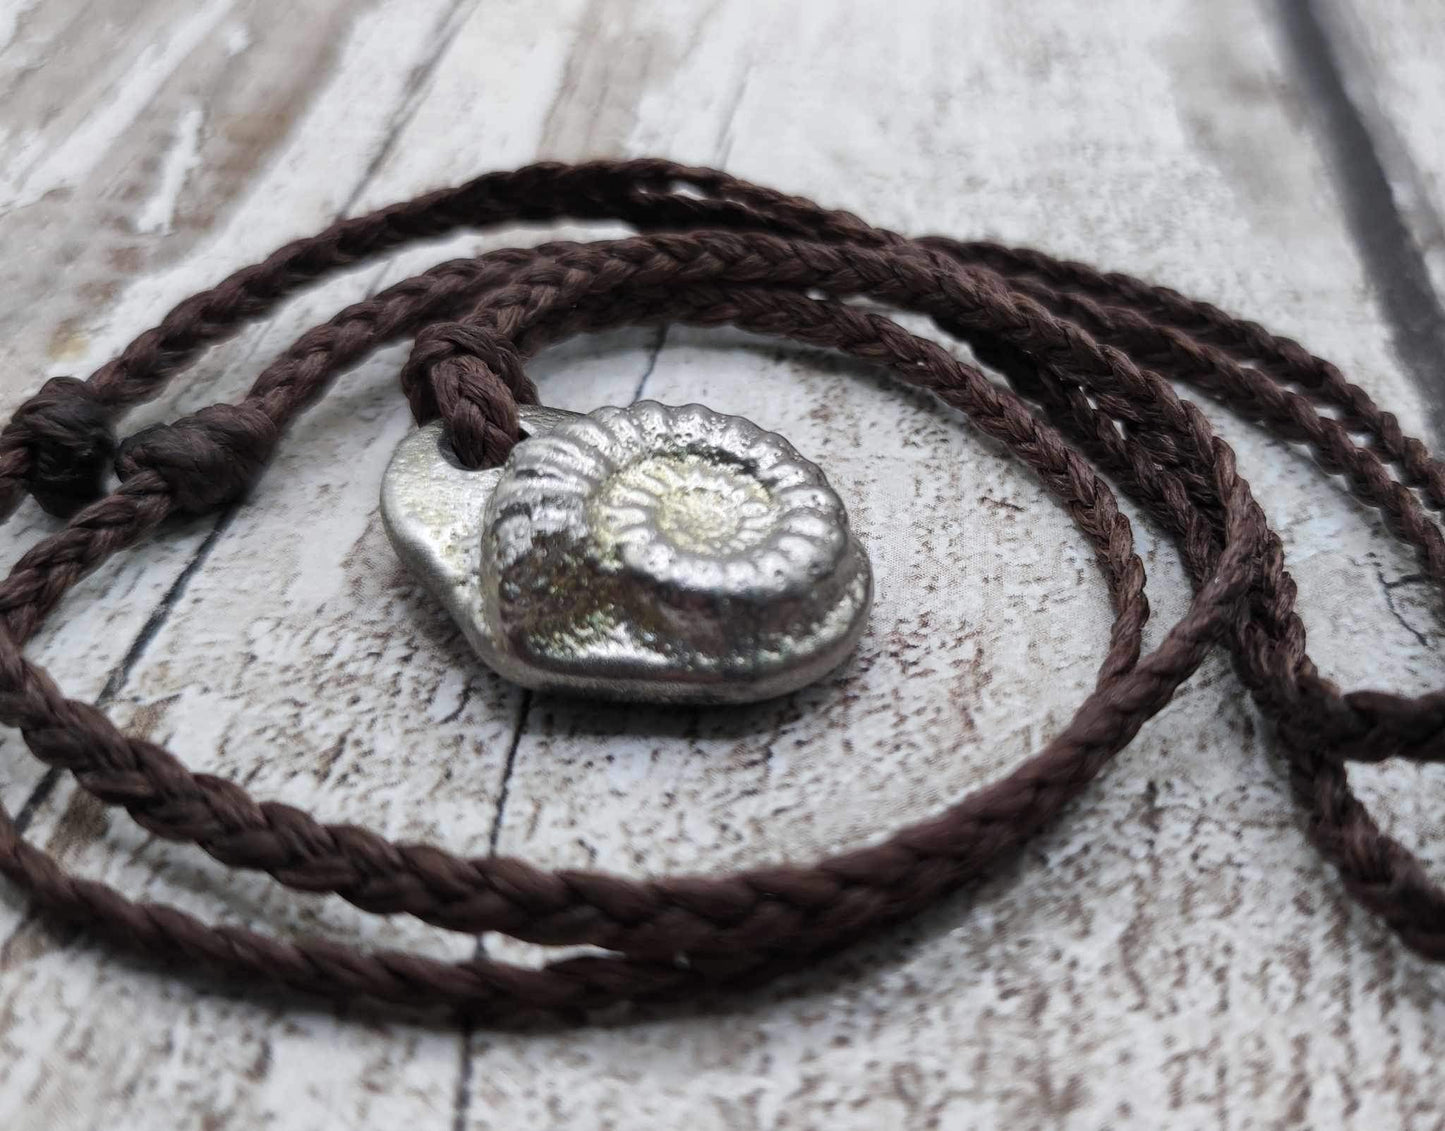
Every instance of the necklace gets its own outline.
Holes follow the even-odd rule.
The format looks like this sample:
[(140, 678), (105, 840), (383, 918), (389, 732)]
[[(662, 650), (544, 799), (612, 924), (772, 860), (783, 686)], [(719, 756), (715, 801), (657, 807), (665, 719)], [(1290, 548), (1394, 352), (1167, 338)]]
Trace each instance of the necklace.
[[(70, 524), (29, 549), (0, 586), (0, 720), (20, 729), (33, 754), (155, 833), (303, 891), (335, 893), (366, 910), (551, 945), (588, 944), (608, 950), (527, 968), (481, 958), (461, 964), (213, 925), (65, 872), (0, 813), (0, 869), (45, 911), (84, 922), (163, 959), (193, 961), (327, 995), (464, 1006), (485, 1018), (679, 997), (767, 980), (913, 913), (984, 872), (1054, 817), (1170, 698), (1210, 650), (1221, 645), (1275, 731), (1310, 838), (1352, 894), (1425, 958), (1445, 959), (1445, 895), (1406, 848), (1380, 830), (1348, 786), (1348, 761), (1445, 759), (1445, 691), (1412, 698), (1382, 690), (1340, 691), (1310, 661), (1283, 552), (1225, 444), (1168, 380), (1204, 392), (1287, 441), (1303, 444), (1418, 553), (1426, 577), (1445, 586), (1445, 537), (1429, 512), (1445, 510), (1445, 467), (1339, 371), (1295, 343), (1159, 286), (991, 243), (906, 238), (714, 171), (641, 160), (533, 167), (491, 175), (334, 225), (186, 300), (86, 381), (52, 378), (0, 431), (0, 509), (8, 515), (26, 493)], [(738, 699), (794, 687), (845, 655), (867, 616), (868, 568), (822, 475), (751, 423), (658, 406), (605, 410), (579, 422), (546, 415), (522, 363), (566, 335), (629, 324), (672, 321), (736, 327), (842, 351), (887, 366), (898, 380), (930, 391), (1027, 464), (1062, 501), (1096, 552), (1116, 615), (1095, 687), (1062, 731), (1006, 777), (871, 845), (805, 865), (636, 880), (401, 843), (252, 797), (232, 782), (189, 772), (171, 752), (120, 732), (94, 707), (68, 699), (20, 650), (79, 577), (168, 520), (233, 504), (262, 471), (290, 420), (321, 396), (336, 373), (388, 340), (416, 339), (400, 381), (429, 448), (412, 451), (470, 486), (472, 503), (419, 528), (407, 506), (404, 452), (388, 477), (387, 524), (398, 547), (460, 619), (477, 649), (507, 675), (541, 686), (658, 698)], [(157, 392), (194, 357), (311, 280), (409, 242), (463, 228), (560, 219), (625, 221), (640, 236), (494, 252), (443, 264), (346, 309), (306, 334), (261, 373), (247, 397), (114, 441), (113, 420)], [(1142, 655), (1145, 575), (1104, 473), (1172, 534), (1196, 589), (1189, 609), (1153, 652)], [(1009, 386), (876, 312), (881, 305), (928, 316)], [(440, 560), (435, 533), (458, 517), (472, 524), (467, 568)], [(570, 511), (560, 505), (559, 466), (599, 455)], [(634, 649), (617, 668), (592, 646), (621, 633)], [(652, 413), (669, 416), (650, 441), (634, 443)], [(717, 610), (754, 609), (747, 634)], [(758, 567), (790, 537), (778, 576)], [(784, 481), (760, 479), (767, 445)], [(805, 576), (819, 592), (795, 601)]]

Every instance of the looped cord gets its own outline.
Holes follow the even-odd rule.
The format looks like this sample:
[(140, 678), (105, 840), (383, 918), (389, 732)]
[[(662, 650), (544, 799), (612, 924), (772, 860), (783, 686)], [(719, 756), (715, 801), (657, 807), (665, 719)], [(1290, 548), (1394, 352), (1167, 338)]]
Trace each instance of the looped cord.
[(418, 335), (411, 354), (399, 377), (418, 425), (440, 416), (445, 419), (453, 450), (465, 468), (499, 467), (519, 440), (518, 404), (538, 404), (536, 387), (524, 371), (521, 358), (512, 344), (487, 333), (483, 328), (448, 322), (424, 328)]
[(116, 445), (110, 414), (84, 382), (70, 377), (54, 377), (22, 405), (0, 433), (0, 518), (10, 515), (26, 490), (46, 512), (64, 518), (103, 494), (106, 476)]
[[(196, 845), (226, 865), (263, 871), (296, 891), (336, 893), (359, 907), (467, 932), (498, 931), (546, 945), (588, 944), (608, 951), (525, 968), (483, 958), (457, 963), (207, 924), (172, 907), (139, 902), (65, 871), (0, 813), (0, 869), (46, 911), (95, 925), (143, 950), (335, 996), (464, 1006), (481, 1020), (671, 998), (764, 981), (816, 959), (984, 874), (1062, 811), (1220, 643), (1274, 730), (1311, 843), (1336, 867), (1345, 888), (1423, 957), (1445, 961), (1445, 893), (1404, 846), (1380, 829), (1349, 786), (1346, 762), (1445, 758), (1445, 691), (1412, 697), (1381, 689), (1341, 691), (1311, 661), (1283, 551), (1226, 445), (1174, 384), (1211, 396), (1275, 435), (1304, 446), (1417, 553), (1425, 579), (1445, 589), (1445, 536), (1431, 511), (1445, 510), (1445, 467), (1361, 389), (1300, 345), (1166, 288), (1022, 249), (936, 237), (912, 240), (722, 173), (648, 159), (500, 172), (332, 225), (184, 302), (85, 382), (51, 382), (0, 434), (0, 503), (29, 483), (43, 503), (84, 499), (102, 474), (109, 414), (152, 397), (200, 351), (326, 272), (453, 229), (527, 221), (622, 220), (645, 234), (623, 239), (503, 250), (445, 263), (346, 309), (306, 334), (261, 373), (242, 404), (215, 406), (128, 439), (116, 460), (122, 483), (22, 556), (0, 588), (0, 720), (19, 728), (34, 755), (161, 838)], [(1116, 615), (1095, 687), (1066, 726), (1014, 772), (873, 844), (806, 864), (781, 864), (720, 876), (667, 876), (636, 880), (398, 842), (250, 795), (236, 783), (190, 771), (168, 750), (121, 732), (95, 707), (68, 699), (20, 649), (78, 578), (173, 515), (201, 513), (237, 500), (254, 482), (288, 423), (323, 394), (336, 374), (389, 340), (416, 338), (401, 381), (416, 419), (444, 418), (458, 455), (469, 467), (499, 464), (518, 440), (517, 406), (537, 399), (523, 362), (559, 338), (618, 326), (672, 322), (738, 327), (867, 358), (953, 407), (1028, 466), (1065, 506), (1098, 557)], [(1148, 655), (1141, 646), (1149, 609), (1130, 529), (1102, 472), (1173, 536), (1196, 591), (1187, 611)], [(925, 315), (1009, 385), (877, 312), (880, 306)]]

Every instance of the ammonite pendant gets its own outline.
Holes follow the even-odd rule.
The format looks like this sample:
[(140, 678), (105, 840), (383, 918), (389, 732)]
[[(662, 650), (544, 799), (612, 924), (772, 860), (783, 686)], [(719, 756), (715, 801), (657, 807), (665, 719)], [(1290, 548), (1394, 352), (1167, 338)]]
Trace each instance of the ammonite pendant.
[(845, 507), (818, 467), (800, 456), (786, 440), (744, 419), (693, 405), (675, 408), (643, 401), (626, 408), (602, 408), (585, 416), (537, 407), (520, 409), (525, 436), (499, 470), (471, 471), (456, 463), (439, 422), (423, 427), (402, 441), (384, 477), (381, 514), (398, 554), (445, 604), (483, 660), (504, 676), (527, 687), (617, 699), (670, 702), (736, 703), (782, 695), (820, 678), (846, 658), (863, 630), (873, 590), (868, 556), (850, 532)]

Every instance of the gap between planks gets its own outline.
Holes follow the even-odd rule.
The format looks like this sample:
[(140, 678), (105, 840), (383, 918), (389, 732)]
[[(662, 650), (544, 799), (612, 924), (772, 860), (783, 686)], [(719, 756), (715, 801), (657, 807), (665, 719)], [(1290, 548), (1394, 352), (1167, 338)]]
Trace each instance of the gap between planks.
[[(1404, 149), (1383, 135), (1386, 120), (1376, 103), (1373, 78), (1363, 57), (1343, 42), (1347, 20), (1365, 15), (1343, 7), (1344, 0), (1273, 0), (1271, 7), (1286, 48), (1286, 64), (1296, 78), (1317, 133), (1329, 175), (1335, 183), (1341, 213), (1371, 285), (1399, 364), (1423, 394), (1432, 441), (1445, 442), (1445, 369), (1439, 365), (1445, 354), (1445, 310), (1432, 282), (1421, 237), (1408, 222), (1392, 182), (1417, 180)], [(1441, 227), (1423, 192), (1416, 193), (1433, 227)], [(1400, 157), (1391, 163), (1388, 156), (1400, 149)]]
[[(518, 752), (529, 722), (534, 697), (531, 689), (524, 689), (520, 697), (518, 710), (505, 761), (489, 838), (489, 851), (494, 857), (497, 853)], [(469, 1016), (464, 1016), (460, 1023), (459, 1072), (454, 1102), (453, 1131), (465, 1131), (469, 1119), (472, 1096), (473, 1057), (476, 1027)], [(642, 399), (668, 335), (668, 325), (658, 326), (632, 395), (632, 402)], [(487, 956), (484, 933), (475, 938), (474, 959), (480, 960)]]

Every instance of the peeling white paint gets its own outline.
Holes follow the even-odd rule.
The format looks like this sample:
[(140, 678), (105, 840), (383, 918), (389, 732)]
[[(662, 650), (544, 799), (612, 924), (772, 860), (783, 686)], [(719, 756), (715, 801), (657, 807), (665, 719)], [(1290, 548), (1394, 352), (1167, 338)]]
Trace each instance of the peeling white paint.
[(164, 157), (155, 193), (137, 215), (134, 224), (136, 232), (166, 234), (172, 231), (177, 204), (189, 174), (200, 162), (201, 131), (205, 113), (198, 104), (184, 108), (178, 117), (171, 146)]
[(18, 29), (20, 19), (37, 6), (40, 0), (5, 0), (0, 5), (0, 53), (9, 47)]
[(222, 43), (228, 55), (233, 58), (244, 52), (252, 44), (252, 38), (249, 26), (244, 21), (239, 21), (226, 25), (222, 30)]
[(78, 182), (100, 161), (192, 51), (200, 44), (232, 7), (233, 0), (209, 0), (185, 18), (177, 21), (166, 41), (148, 47), (139, 54), (120, 82), (99, 101), (94, 111), (77, 128), (53, 145), (38, 145), (39, 138), (28, 139), (20, 156), (9, 152), (0, 167), (0, 216), (11, 210), (35, 202), (53, 190)]
[[(199, 240), (184, 258), (155, 272), (138, 277), (88, 326), (89, 346), (83, 358), (54, 363), (52, 373), (97, 365), (162, 316), (169, 307), (197, 289), (212, 285), (235, 269), (264, 257), (281, 243), (319, 229), (333, 219), (383, 143), (400, 100), (406, 98), (411, 71), (435, 47), (429, 34), (439, 13), (449, 7), (447, 0), (411, 0), (403, 6), (384, 5), (361, 12), (347, 29), (334, 68), (267, 167), (254, 171), (221, 223)], [(381, 182), (385, 198), (404, 197), (431, 185), (416, 183), (414, 163), (403, 163)], [(460, 165), (459, 148), (451, 145), (430, 160), (448, 158)], [(455, 129), (454, 111), (447, 121)]]

